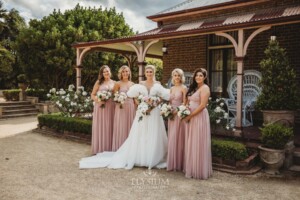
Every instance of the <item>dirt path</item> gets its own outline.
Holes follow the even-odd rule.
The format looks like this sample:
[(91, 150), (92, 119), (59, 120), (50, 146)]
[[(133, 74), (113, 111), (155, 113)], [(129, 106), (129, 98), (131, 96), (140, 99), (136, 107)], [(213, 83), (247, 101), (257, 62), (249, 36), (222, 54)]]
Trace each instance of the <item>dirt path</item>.
[(158, 200), (165, 199), (254, 199), (282, 199), (286, 200), (293, 199), (299, 199), (300, 195), (300, 176), (274, 177), (270, 178), (261, 173), (250, 176), (241, 176), (228, 174), (214, 171), (213, 177), (206, 181), (203, 181), (185, 178), (183, 173), (179, 172), (168, 172), (156, 169), (149, 172), (146, 168), (136, 168), (129, 170), (94, 169), (82, 170), (78, 170), (78, 162), (81, 158), (89, 155), (90, 147), (87, 145), (43, 135), (36, 133), (29, 132), (8, 137), (0, 138), (0, 200), (37, 199), (53, 199), (57, 200), (62, 199), (82, 199), (86, 200), (93, 199), (154, 199)]

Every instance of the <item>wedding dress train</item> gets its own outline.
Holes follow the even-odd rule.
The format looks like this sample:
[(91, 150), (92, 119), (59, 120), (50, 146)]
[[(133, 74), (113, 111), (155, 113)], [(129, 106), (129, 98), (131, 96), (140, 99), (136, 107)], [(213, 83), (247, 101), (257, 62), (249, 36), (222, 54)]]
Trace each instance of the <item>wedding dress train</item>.
[[(160, 109), (157, 107), (150, 112), (150, 115), (144, 116), (142, 120), (138, 121), (141, 115), (138, 110), (134, 120), (128, 137), (121, 147), (115, 152), (103, 152), (91, 157), (84, 158), (80, 160), (80, 168), (95, 168), (106, 167), (116, 169), (120, 168), (131, 169), (135, 166), (142, 166), (150, 168), (156, 167), (159, 168), (165, 168), (166, 166), (167, 142), (168, 143), (165, 127), (162, 117), (160, 115)], [(141, 94), (147, 96), (158, 96), (166, 100), (169, 100), (169, 90), (165, 89), (159, 83), (155, 83), (150, 90), (149, 95), (147, 89), (144, 85), (138, 84), (131, 87), (127, 93), (129, 97), (133, 98), (137, 97)]]

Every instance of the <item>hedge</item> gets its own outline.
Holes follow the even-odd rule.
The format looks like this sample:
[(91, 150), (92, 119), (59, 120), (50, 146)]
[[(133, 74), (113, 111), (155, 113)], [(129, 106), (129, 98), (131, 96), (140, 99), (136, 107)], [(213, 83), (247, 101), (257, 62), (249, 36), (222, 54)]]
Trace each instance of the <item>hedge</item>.
[(40, 98), (38, 99), (44, 101), (48, 99), (47, 96), (47, 91), (43, 89), (38, 89), (28, 88), (27, 90), (26, 88), (26, 92), (25, 90), (27, 96), (32, 96)]
[(45, 114), (43, 115), (39, 115), (38, 117), (38, 121), (40, 126), (46, 126), (46, 127), (54, 129), (58, 131), (67, 131), (81, 133), (87, 134), (91, 134), (92, 125), (92, 121), (90, 120), (85, 119), (68, 117), (64, 117), (60, 115), (49, 114)]
[(8, 101), (18, 101), (19, 99), (19, 94), (21, 90), (19, 89), (13, 89), (9, 90), (4, 90), (2, 91), (5, 99)]
[(216, 139), (212, 139), (212, 155), (218, 157), (225, 159), (242, 160), (246, 159), (248, 157), (248, 153), (245, 145), (241, 143), (233, 141)]
[[(92, 120), (82, 119), (80, 118), (64, 117), (58, 114), (43, 114), (38, 116), (39, 125), (54, 129), (58, 131), (65, 131), (76, 132), (80, 133), (91, 134), (92, 126)], [(213, 138), (212, 141), (212, 155), (218, 157), (225, 159), (236, 160), (245, 160), (248, 156), (248, 152), (245, 145), (241, 143), (233, 141), (226, 140), (222, 140)]]

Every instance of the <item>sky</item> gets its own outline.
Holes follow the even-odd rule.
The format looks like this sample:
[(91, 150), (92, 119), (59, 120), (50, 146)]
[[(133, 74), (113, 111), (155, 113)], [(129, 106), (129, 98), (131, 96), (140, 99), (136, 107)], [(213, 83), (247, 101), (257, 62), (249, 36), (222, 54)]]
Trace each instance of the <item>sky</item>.
[(59, 9), (63, 12), (68, 9), (73, 9), (78, 3), (82, 6), (87, 7), (97, 7), (101, 6), (104, 8), (108, 8), (115, 7), (118, 13), (123, 12), (127, 24), (128, 24), (132, 27), (134, 31), (138, 31), (140, 33), (154, 28), (157, 26), (156, 23), (146, 18), (146, 16), (153, 15), (157, 13), (180, 3), (185, 0), (2, 0), (3, 6), (7, 11), (13, 8), (19, 11), (20, 14), (28, 23), (30, 19), (40, 19), (52, 13), (54, 9)]

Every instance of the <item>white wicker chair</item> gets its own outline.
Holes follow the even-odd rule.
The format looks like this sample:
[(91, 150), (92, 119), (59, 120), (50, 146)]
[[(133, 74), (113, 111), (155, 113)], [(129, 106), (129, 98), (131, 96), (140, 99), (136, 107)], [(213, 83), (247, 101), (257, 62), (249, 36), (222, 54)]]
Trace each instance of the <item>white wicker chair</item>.
[[(258, 85), (261, 78), (261, 74), (259, 71), (253, 70), (245, 70), (244, 72), (243, 83), (243, 94), (242, 115), (243, 115), (242, 122), (242, 126), (244, 127), (249, 126), (253, 126), (252, 112), (254, 111), (254, 107), (257, 97), (260, 93), (261, 89)], [(235, 125), (236, 111), (237, 88), (237, 75), (235, 75), (229, 82), (227, 89), (228, 94), (229, 98), (225, 99), (225, 103), (227, 104), (229, 120), (231, 125)]]

